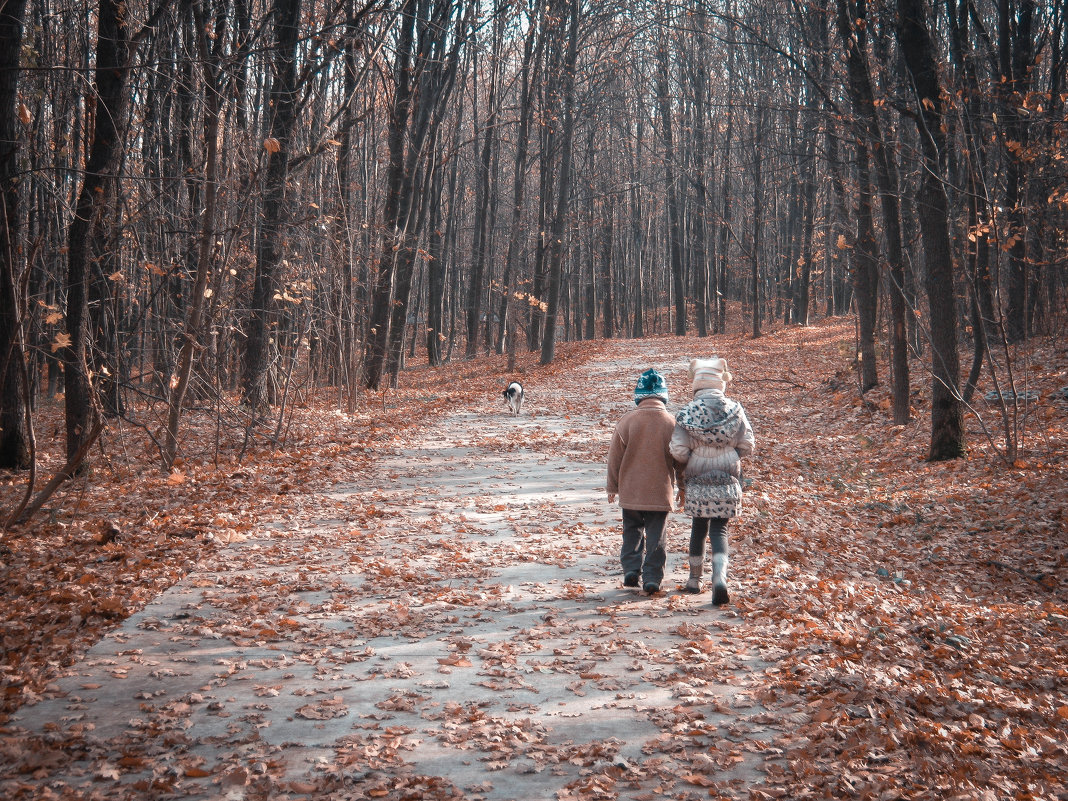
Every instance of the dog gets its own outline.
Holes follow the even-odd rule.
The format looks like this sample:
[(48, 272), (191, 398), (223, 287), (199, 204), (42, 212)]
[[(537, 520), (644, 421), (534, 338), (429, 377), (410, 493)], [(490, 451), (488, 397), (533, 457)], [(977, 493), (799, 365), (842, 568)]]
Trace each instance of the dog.
[(523, 404), (524, 396), (524, 391), (522, 385), (516, 381), (512, 381), (502, 393), (507, 404), (513, 415), (519, 415)]

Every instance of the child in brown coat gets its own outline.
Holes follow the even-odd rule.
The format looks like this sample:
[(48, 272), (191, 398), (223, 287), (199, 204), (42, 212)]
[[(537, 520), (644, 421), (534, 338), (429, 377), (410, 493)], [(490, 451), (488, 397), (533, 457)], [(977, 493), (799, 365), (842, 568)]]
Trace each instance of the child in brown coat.
[(666, 407), (668, 396), (666, 382), (659, 372), (649, 368), (639, 378), (633, 395), (637, 408), (625, 413), (615, 427), (608, 455), (608, 475), (606, 488), (609, 502), (613, 503), (618, 495), (623, 517), (623, 537), (620, 559), (624, 575), (623, 586), (638, 587), (640, 578), (646, 594), (658, 593), (663, 578), (666, 558), (664, 531), (668, 513), (672, 511), (676, 481), (676, 464), (668, 449), (676, 421)]

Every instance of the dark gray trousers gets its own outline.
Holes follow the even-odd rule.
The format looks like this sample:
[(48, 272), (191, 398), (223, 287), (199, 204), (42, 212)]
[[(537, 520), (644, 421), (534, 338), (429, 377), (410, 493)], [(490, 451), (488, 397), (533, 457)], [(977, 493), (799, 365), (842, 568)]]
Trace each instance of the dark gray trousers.
[(623, 509), (623, 539), (620, 556), (623, 573), (641, 573), (643, 585), (652, 584), (659, 586), (663, 579), (666, 560), (666, 553), (663, 536), (668, 512), (631, 510)]

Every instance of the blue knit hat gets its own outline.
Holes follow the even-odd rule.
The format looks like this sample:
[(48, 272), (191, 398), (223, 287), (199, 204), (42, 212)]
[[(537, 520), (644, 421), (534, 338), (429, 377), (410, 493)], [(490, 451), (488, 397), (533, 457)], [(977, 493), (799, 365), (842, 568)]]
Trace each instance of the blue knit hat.
[(668, 389), (664, 378), (656, 369), (647, 369), (639, 378), (634, 393), (634, 398), (636, 405), (646, 398), (657, 397), (666, 403), (668, 400)]

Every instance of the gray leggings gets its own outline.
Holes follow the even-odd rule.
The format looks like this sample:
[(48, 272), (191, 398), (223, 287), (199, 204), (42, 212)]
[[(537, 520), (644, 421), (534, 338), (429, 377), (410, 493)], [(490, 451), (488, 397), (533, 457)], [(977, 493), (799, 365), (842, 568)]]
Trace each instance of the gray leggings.
[(709, 518), (693, 517), (689, 549), (689, 556), (704, 556), (706, 536), (711, 542), (712, 554), (727, 554), (727, 546), (726, 529), (729, 518)]

